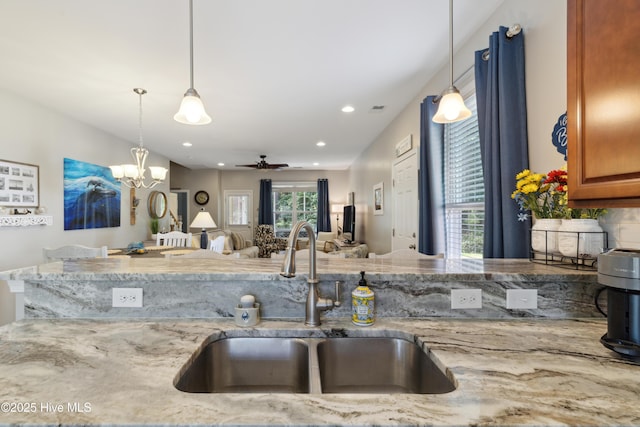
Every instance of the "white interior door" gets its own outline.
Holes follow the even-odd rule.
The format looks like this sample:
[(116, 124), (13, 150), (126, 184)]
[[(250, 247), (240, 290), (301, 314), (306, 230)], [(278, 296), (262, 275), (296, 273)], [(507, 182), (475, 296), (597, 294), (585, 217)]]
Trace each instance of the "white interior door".
[(394, 163), (392, 171), (392, 204), (393, 208), (392, 217), (392, 225), (393, 229), (392, 242), (392, 250), (412, 248), (410, 249), (417, 249), (418, 219), (418, 177), (417, 156), (415, 150)]
[(245, 239), (253, 241), (253, 229), (252, 225), (253, 203), (253, 190), (224, 190), (225, 205), (224, 218), (224, 229), (237, 232), (244, 236)]

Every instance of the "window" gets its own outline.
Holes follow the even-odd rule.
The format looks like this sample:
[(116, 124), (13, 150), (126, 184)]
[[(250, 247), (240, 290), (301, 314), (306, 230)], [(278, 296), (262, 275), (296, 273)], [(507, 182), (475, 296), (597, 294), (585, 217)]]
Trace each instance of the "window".
[(484, 186), (479, 137), (475, 92), (472, 81), (466, 88), (470, 95), (464, 96), (466, 105), (472, 112), (471, 118), (463, 121), (445, 125), (445, 201), (446, 223), (446, 249), (448, 258), (483, 258), (484, 200)]
[[(311, 224), (316, 230), (318, 205), (317, 192), (317, 185), (315, 182), (287, 183), (274, 183), (272, 187), (273, 191), (273, 205), (274, 229), (277, 237), (287, 237), (295, 223), (301, 220), (305, 220)], [(304, 229), (300, 234), (304, 238)]]

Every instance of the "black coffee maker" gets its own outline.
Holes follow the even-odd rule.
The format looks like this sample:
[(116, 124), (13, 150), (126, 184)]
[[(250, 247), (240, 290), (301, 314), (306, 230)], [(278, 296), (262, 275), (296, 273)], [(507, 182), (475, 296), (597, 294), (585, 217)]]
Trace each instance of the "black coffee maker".
[(600, 341), (606, 347), (626, 357), (640, 358), (640, 250), (626, 249), (612, 249), (598, 256), (598, 282), (606, 286), (607, 298), (607, 333), (601, 337)]

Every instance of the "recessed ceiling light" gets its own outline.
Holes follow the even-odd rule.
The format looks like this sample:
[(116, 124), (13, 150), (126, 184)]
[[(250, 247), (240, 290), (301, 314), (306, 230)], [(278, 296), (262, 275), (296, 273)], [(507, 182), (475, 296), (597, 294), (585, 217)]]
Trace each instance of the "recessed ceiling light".
[(220, 162), (216, 164), (219, 166), (223, 166), (226, 164), (222, 162)]
[(181, 144), (185, 147), (191, 147), (192, 145), (192, 143), (191, 143), (187, 141), (188, 142), (184, 142)]
[(355, 109), (354, 107), (350, 105), (345, 105), (341, 110), (341, 111), (346, 113), (350, 113), (355, 111)]
[(326, 146), (326, 143), (323, 141), (319, 141), (315, 144), (319, 147), (323, 147)]
[(313, 165), (313, 166), (317, 166), (320, 164), (318, 162), (314, 162)]

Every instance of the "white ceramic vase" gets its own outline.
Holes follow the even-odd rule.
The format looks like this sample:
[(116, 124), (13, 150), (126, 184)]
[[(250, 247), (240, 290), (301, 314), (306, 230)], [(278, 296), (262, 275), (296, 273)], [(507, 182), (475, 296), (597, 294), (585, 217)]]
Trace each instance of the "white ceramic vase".
[(557, 232), (561, 224), (562, 220), (558, 219), (537, 219), (534, 224), (531, 231), (531, 246), (534, 251), (544, 254), (558, 253), (558, 234)]
[(603, 251), (605, 245), (604, 240), (603, 230), (596, 219), (570, 219), (563, 220), (558, 233), (558, 247), (561, 254), (568, 257), (587, 258), (594, 258)]

